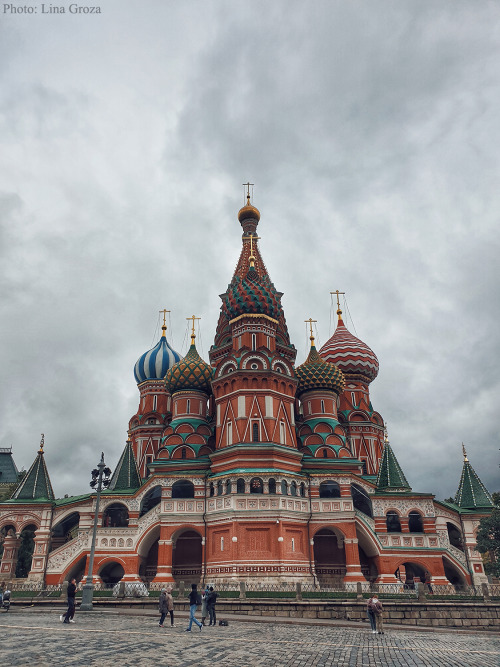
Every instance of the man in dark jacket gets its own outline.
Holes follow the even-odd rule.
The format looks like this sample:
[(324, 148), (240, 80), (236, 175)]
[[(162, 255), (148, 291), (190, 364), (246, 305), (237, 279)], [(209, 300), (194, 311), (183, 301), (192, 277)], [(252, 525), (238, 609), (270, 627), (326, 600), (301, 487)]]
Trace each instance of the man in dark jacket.
[(67, 598), (68, 608), (63, 621), (63, 616), (59, 617), (65, 624), (74, 623), (73, 617), (75, 612), (75, 607), (76, 587), (76, 579), (73, 578), (68, 585), (67, 592)]
[(159, 611), (160, 615), (159, 627), (163, 627), (164, 620), (168, 610), (168, 606), (166, 590), (167, 589), (163, 588), (160, 595), (159, 600)]
[(198, 593), (196, 584), (192, 584), (192, 589), (189, 595), (190, 613), (189, 624), (186, 630), (187, 632), (191, 631), (193, 621), (199, 628), (201, 633), (203, 625), (195, 618), (195, 613), (197, 608), (201, 603), (201, 595)]
[(215, 606), (218, 595), (217, 592), (215, 592), (213, 587), (210, 587), (210, 590), (207, 602), (207, 610), (209, 614), (210, 621), (209, 626), (213, 625), (214, 627), (216, 624), (216, 619)]

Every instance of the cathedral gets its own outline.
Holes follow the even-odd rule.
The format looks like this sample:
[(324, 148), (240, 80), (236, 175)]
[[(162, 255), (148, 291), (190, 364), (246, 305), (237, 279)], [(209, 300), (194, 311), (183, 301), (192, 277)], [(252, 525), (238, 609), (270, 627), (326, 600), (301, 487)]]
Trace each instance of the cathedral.
[[(167, 342), (165, 318), (159, 343), (139, 357), (134, 369), (139, 395), (137, 411), (130, 419), (126, 445), (100, 501), (93, 576), (96, 583), (139, 582), (258, 582), (264, 585), (296, 581), (322, 587), (371, 582), (413, 585), (419, 581), (456, 586), (486, 582), (481, 555), (475, 550), (475, 535), (480, 519), (492, 512), (493, 500), (464, 454), (463, 470), (454, 502), (440, 502), (430, 493), (413, 492), (388, 440), (382, 416), (371, 406), (370, 385), (376, 380), (380, 364), (374, 352), (346, 328), (339, 304), (336, 331), (321, 349), (316, 348), (311, 321), (310, 351), (306, 360), (296, 367), (296, 350), (290, 339), (280, 297), (263, 262), (257, 230), (261, 215), (248, 196), (237, 217), (242, 228), (242, 250), (230, 283), (221, 297), (220, 315), (207, 361), (197, 353), (194, 315), (190, 348), (184, 358)], [(0, 449), (0, 488), (11, 490), (0, 504), (1, 582), (30, 581), (53, 585), (88, 574), (97, 493), (55, 499), (45, 459), (43, 439), (35, 459), (25, 476), (18, 475), (11, 449)]]

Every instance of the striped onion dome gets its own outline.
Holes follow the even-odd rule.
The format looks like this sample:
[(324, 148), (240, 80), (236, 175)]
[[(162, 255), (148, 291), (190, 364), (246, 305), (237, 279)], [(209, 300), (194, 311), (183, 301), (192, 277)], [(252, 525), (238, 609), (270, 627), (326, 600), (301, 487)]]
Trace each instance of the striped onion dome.
[(167, 372), (165, 378), (165, 384), (168, 391), (172, 394), (179, 391), (188, 390), (198, 390), (210, 394), (211, 392), (211, 383), (214, 373), (214, 369), (199, 356), (194, 343), (194, 337), (193, 334), (190, 349), (184, 358), (172, 366)]
[(369, 383), (375, 379), (378, 374), (379, 368), (379, 362), (374, 352), (363, 342), (351, 334), (345, 326), (339, 313), (339, 319), (337, 328), (333, 335), (320, 350), (319, 354), (324, 360), (334, 364), (344, 373), (347, 378), (358, 379)]
[(164, 378), (168, 370), (175, 364), (182, 359), (181, 355), (172, 349), (167, 341), (165, 332), (167, 327), (163, 326), (163, 332), (159, 342), (151, 349), (143, 354), (136, 363), (134, 369), (134, 373), (137, 385), (147, 380), (160, 380)]
[(301, 365), (295, 369), (296, 375), (299, 380), (297, 391), (297, 397), (308, 390), (323, 389), (333, 391), (338, 395), (344, 390), (345, 384), (344, 376), (341, 370), (337, 366), (322, 359), (319, 355), (312, 340), (311, 348), (307, 360)]

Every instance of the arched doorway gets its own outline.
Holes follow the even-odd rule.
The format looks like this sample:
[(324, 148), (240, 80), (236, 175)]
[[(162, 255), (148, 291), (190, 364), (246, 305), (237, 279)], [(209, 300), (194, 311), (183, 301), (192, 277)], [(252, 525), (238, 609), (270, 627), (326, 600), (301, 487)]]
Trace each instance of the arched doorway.
[(85, 571), (86, 562), (87, 556), (85, 555), (73, 564), (67, 574), (64, 578), (64, 580), (69, 581), (74, 578), (79, 582), (83, 579)]
[(202, 566), (202, 542), (200, 534), (193, 530), (185, 530), (179, 534), (174, 540), (173, 546), (172, 567), (172, 575), (177, 584), (182, 579), (186, 584), (197, 583), (201, 580)]
[(417, 582), (425, 582), (429, 576), (429, 574), (422, 565), (412, 562), (406, 562), (399, 566), (395, 573), (396, 578), (400, 580), (404, 584), (405, 588), (414, 589)]
[(162, 490), (161, 486), (155, 486), (146, 493), (143, 498), (141, 503), (140, 510), (139, 518), (140, 518), (156, 506), (161, 502), (161, 494)]
[(128, 527), (129, 519), (129, 515), (127, 507), (121, 503), (113, 503), (108, 505), (103, 516), (103, 527)]
[(140, 562), (138, 574), (143, 581), (150, 582), (153, 580), (157, 573), (158, 563), (158, 557), (160, 530), (160, 526), (157, 525), (150, 529), (138, 546), (138, 553), (140, 557)]
[(346, 572), (346, 562), (343, 535), (333, 529), (323, 528), (314, 535), (314, 552), (315, 570), (319, 585), (324, 587), (341, 585)]
[(80, 516), (79, 512), (73, 512), (60, 521), (53, 527), (51, 537), (50, 550), (51, 552), (77, 536), (78, 532)]
[(467, 585), (467, 581), (461, 571), (450, 561), (443, 557), (443, 561), (444, 571), (446, 577), (450, 583), (452, 585), (458, 590), (462, 589)]
[(19, 546), (17, 562), (15, 573), (16, 578), (26, 578), (31, 570), (32, 558), (34, 547), (34, 542), (35, 532), (37, 528), (35, 525), (30, 524), (23, 529), (20, 536), (20, 546)]
[(104, 584), (108, 584), (113, 585), (119, 582), (123, 577), (125, 573), (123, 566), (119, 563), (115, 562), (109, 562), (100, 570), (99, 574)]

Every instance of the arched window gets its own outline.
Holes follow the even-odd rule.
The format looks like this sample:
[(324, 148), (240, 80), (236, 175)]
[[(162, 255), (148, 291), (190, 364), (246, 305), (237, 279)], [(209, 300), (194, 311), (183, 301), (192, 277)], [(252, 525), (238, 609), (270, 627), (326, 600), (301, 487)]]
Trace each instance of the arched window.
[(369, 516), (373, 518), (372, 504), (370, 499), (368, 495), (365, 490), (361, 487), (355, 484), (351, 484), (351, 496), (352, 494), (354, 508)]
[(250, 485), (250, 493), (256, 493), (260, 494), (263, 493), (263, 483), (262, 479), (256, 477), (251, 480)]
[(323, 459), (324, 458), (328, 458), (328, 453), (327, 449), (323, 449), (322, 452)]
[(305, 484), (303, 481), (300, 486), (300, 495), (301, 497), (305, 497)]
[(254, 334), (251, 334), (251, 340), (252, 350), (255, 350), (256, 348), (256, 334), (252, 333)]
[(270, 478), (269, 481), (269, 494), (275, 494), (276, 492), (276, 481), (274, 478)]
[(231, 492), (231, 481), (228, 479), (226, 483), (226, 494), (230, 494)]
[(287, 480), (282, 480), (281, 485), (281, 494), (284, 495), (288, 495), (288, 485), (286, 481)]
[(181, 498), (194, 498), (194, 485), (188, 480), (179, 480), (173, 484), (172, 489), (172, 499)]
[(387, 532), (397, 532), (397, 533), (401, 532), (401, 526), (399, 516), (395, 511), (389, 511), (386, 515), (386, 522)]
[(209, 493), (210, 497), (213, 497), (215, 495), (215, 491), (214, 484), (211, 482), (209, 486)]
[(244, 479), (240, 478), (237, 481), (237, 492), (238, 494), (242, 494), (245, 493), (245, 483)]
[(182, 447), (181, 452), (181, 457), (182, 459), (186, 459), (186, 448), (184, 447)]
[(286, 444), (286, 437), (285, 422), (281, 421), (280, 424), (280, 444)]
[(453, 523), (447, 522), (447, 527), (448, 537), (451, 545), (463, 551), (464, 551), (464, 543), (463, 536), (461, 532)]
[(321, 400), (321, 413), (325, 413), (325, 404), (324, 400)]
[(409, 531), (413, 533), (420, 533), (424, 532), (423, 525), (422, 517), (419, 512), (415, 511), (409, 512)]
[(154, 395), (153, 400), (153, 411), (156, 411), (157, 409), (157, 395)]
[(320, 498), (340, 498), (340, 488), (337, 482), (329, 480), (330, 481), (325, 481), (320, 484), (319, 493), (320, 491)]
[(290, 494), (293, 496), (297, 496), (297, 485), (295, 481), (291, 481), (293, 482), (290, 485)]
[(103, 516), (103, 527), (128, 527), (129, 517), (128, 510), (126, 506), (120, 503), (113, 503), (108, 505)]
[(259, 423), (255, 421), (252, 424), (252, 441), (255, 442), (259, 442)]
[(155, 486), (146, 493), (143, 498), (141, 504), (139, 517), (144, 515), (160, 503), (161, 499), (161, 486)]
[(190, 412), (190, 399), (187, 399), (187, 403), (186, 412), (188, 415)]
[(217, 484), (217, 494), (218, 496), (223, 495), (223, 483), (220, 479)]

